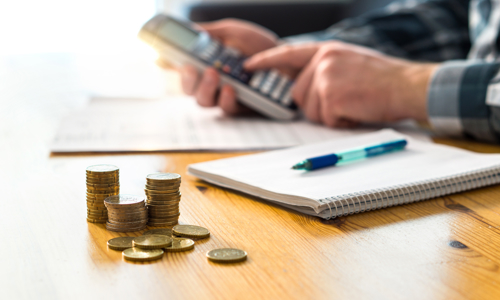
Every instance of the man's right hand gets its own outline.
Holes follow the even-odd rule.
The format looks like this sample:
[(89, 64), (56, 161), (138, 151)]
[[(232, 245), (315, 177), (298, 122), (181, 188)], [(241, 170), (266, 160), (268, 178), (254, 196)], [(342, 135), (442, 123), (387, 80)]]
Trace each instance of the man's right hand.
[[(195, 96), (199, 105), (206, 107), (218, 106), (226, 113), (231, 115), (243, 113), (249, 109), (239, 104), (236, 100), (236, 94), (233, 88), (228, 85), (224, 85), (219, 89), (219, 84), (220, 78), (218, 72), (212, 67), (207, 68), (203, 74), (199, 74), (195, 67), (190, 65), (186, 65), (180, 68), (182, 87), (186, 94)], [(270, 31), (258, 25), (249, 22), (232, 19), (227, 19), (208, 23), (201, 23), (197, 24), (209, 33), (211, 37), (218, 40), (226, 46), (234, 48), (240, 51), (242, 55), (249, 56), (259, 52), (276, 46), (278, 39), (277, 35)]]

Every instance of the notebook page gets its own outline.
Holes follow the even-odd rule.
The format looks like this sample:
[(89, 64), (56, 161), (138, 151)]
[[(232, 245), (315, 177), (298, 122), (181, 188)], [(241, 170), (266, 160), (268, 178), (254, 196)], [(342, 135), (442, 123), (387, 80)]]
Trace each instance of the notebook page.
[[(196, 176), (261, 197), (288, 204), (310, 206), (318, 212), (320, 204), (317, 200), (346, 194), (387, 188), (398, 185), (434, 179), (480, 169), (500, 164), (500, 154), (478, 154), (451, 147), (421, 142), (390, 129), (386, 129), (377, 132), (282, 150), (190, 165), (189, 171)], [(409, 143), (405, 150), (375, 157), (343, 165), (321, 169), (312, 172), (291, 170), (291, 166), (306, 158), (384, 142), (405, 137)]]

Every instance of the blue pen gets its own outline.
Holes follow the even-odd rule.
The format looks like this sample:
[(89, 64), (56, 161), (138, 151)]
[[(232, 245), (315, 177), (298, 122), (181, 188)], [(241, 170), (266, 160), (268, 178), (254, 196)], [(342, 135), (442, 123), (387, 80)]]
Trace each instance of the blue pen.
[(309, 158), (294, 165), (291, 169), (302, 170), (312, 170), (335, 165), (338, 163), (352, 161), (388, 153), (396, 151), (403, 150), (407, 144), (407, 140), (402, 139), (371, 146), (365, 147), (342, 152)]

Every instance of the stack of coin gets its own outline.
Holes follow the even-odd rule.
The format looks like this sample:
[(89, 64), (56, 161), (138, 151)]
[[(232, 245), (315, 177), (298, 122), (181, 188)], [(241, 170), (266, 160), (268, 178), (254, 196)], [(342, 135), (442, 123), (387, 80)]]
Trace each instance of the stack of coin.
[(104, 203), (108, 210), (108, 221), (106, 224), (106, 228), (111, 231), (122, 232), (129, 232), (141, 230), (145, 228), (148, 220), (148, 213), (145, 204), (145, 200), (143, 196), (120, 194), (121, 195), (112, 196), (105, 199)]
[(179, 174), (171, 173), (156, 173), (147, 175), (146, 179), (147, 181), (145, 190), (147, 197), (147, 203), (149, 214), (149, 219), (148, 226), (172, 226), (177, 224), (180, 215), (179, 206), (181, 195), (179, 190), (181, 182), (181, 177)]
[(106, 223), (108, 218), (106, 206), (104, 204), (104, 200), (108, 197), (119, 194), (119, 168), (113, 165), (102, 164), (100, 165), (94, 165), (87, 168), (86, 173), (87, 195), (86, 199), (87, 203), (87, 221), (94, 223)]

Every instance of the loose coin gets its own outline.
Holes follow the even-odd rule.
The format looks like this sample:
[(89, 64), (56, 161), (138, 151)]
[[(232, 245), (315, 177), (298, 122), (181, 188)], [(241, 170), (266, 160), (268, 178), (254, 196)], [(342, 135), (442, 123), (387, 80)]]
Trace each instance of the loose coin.
[(136, 247), (143, 249), (151, 249), (164, 248), (169, 246), (172, 245), (172, 238), (165, 235), (144, 235), (142, 236), (137, 237), (133, 240), (133, 244), (135, 248)]
[(173, 234), (177, 236), (182, 236), (196, 238), (204, 238), (209, 237), (210, 233), (209, 230), (203, 227), (194, 225), (178, 225), (174, 227), (173, 228)]
[(193, 249), (195, 244), (193, 240), (185, 238), (177, 238), (173, 237), (172, 245), (165, 248), (166, 252), (174, 252), (187, 251)]
[(247, 259), (247, 253), (244, 251), (239, 249), (231, 248), (223, 248), (219, 249), (216, 249), (209, 251), (206, 255), (208, 259), (214, 262), (227, 263), (239, 262), (243, 261)]
[(136, 237), (119, 237), (115, 238), (108, 240), (107, 244), (110, 249), (117, 250), (123, 250), (134, 247), (133, 246), (133, 239)]
[(162, 257), (164, 253), (165, 252), (161, 249), (147, 249), (133, 248), (129, 248), (125, 250), (124, 250), (122, 254), (125, 259), (133, 261), (149, 261), (158, 259)]
[(155, 229), (149, 230), (143, 233), (143, 235), (165, 235), (171, 237), (172, 237), (172, 229), (163, 228), (161, 229)]
[(100, 165), (95, 165), (89, 166), (86, 170), (87, 174), (98, 174), (115, 173), (119, 171), (119, 168), (113, 165), (105, 164), (98, 164)]

